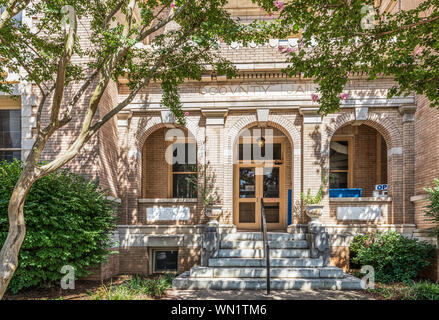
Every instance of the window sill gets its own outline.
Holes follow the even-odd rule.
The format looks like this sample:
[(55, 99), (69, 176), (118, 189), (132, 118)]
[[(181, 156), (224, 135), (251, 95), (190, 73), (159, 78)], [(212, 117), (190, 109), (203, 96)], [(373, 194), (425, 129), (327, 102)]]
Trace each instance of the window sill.
[(199, 199), (195, 198), (140, 198), (142, 199), (138, 199), (138, 203), (142, 204), (147, 203), (145, 204), (154, 203), (197, 203)]
[(393, 198), (389, 197), (343, 197), (345, 198), (339, 197), (341, 198), (331, 198), (329, 199), (330, 203), (349, 202), (354, 202), (352, 203), (359, 202), (391, 202)]

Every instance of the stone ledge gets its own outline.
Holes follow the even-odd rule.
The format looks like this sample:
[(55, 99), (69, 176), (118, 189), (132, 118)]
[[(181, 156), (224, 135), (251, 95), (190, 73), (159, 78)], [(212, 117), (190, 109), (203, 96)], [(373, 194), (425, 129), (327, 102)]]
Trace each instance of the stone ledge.
[(360, 202), (392, 202), (392, 198), (390, 197), (347, 197), (343, 198), (329, 198), (330, 203), (340, 203), (351, 202), (355, 203)]
[(198, 201), (198, 199), (194, 198), (140, 198), (142, 199), (138, 199), (138, 203), (142, 204), (157, 203), (197, 203)]

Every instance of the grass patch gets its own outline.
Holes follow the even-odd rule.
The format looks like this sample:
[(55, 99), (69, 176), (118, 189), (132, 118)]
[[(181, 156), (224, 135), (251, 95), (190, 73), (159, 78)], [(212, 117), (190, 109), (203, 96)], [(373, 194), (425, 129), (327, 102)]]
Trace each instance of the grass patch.
[(367, 290), (370, 294), (375, 295), (383, 299), (388, 300), (439, 300), (439, 284), (437, 283), (427, 281), (423, 281), (415, 282), (413, 281), (409, 283), (388, 283), (390, 284), (376, 283), (375, 285), (375, 289), (369, 289)]
[(96, 290), (88, 293), (91, 300), (139, 300), (159, 298), (165, 295), (165, 292), (172, 287), (172, 281), (175, 275), (162, 275), (156, 278), (148, 278), (137, 275), (127, 280), (118, 285), (111, 284), (107, 286), (103, 285)]

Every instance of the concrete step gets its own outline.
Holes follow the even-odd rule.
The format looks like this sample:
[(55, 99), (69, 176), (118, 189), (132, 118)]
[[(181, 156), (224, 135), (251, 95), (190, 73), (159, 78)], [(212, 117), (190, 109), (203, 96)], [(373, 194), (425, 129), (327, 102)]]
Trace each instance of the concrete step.
[[(266, 279), (262, 278), (193, 278), (189, 276), (189, 272), (185, 272), (173, 280), (173, 289), (190, 290), (198, 290), (202, 289), (213, 290), (261, 290), (266, 289)], [(305, 278), (277, 279), (271, 279), (270, 283), (272, 290), (358, 290), (362, 289), (360, 280), (349, 275), (342, 279), (309, 279)]]
[[(221, 249), (262, 249), (264, 245), (263, 241), (243, 240), (236, 240), (232, 241), (221, 241), (220, 246)], [(296, 240), (294, 241), (269, 241), (270, 249), (304, 249), (308, 248), (308, 244), (306, 240)]]
[[(235, 233), (222, 234), (222, 241), (235, 241), (246, 240), (259, 241), (263, 240), (262, 233), (260, 232), (239, 232)], [(285, 241), (302, 240), (306, 240), (306, 235), (302, 233), (296, 233), (292, 234), (288, 233), (276, 233), (268, 232), (268, 241)]]
[[(220, 249), (218, 253), (218, 258), (264, 258), (264, 249)], [(310, 251), (306, 249), (274, 249), (270, 251), (270, 258), (308, 258), (310, 255)]]
[[(251, 268), (223, 267), (203, 267), (195, 266), (190, 271), (190, 277), (199, 278), (265, 278), (267, 274), (267, 269), (262, 267)], [(340, 268), (334, 267), (311, 268), (301, 267), (290, 268), (270, 268), (270, 277), (273, 278), (344, 278), (345, 276), (344, 272)]]
[[(214, 259), (209, 259), (208, 265), (211, 267), (262, 267), (266, 266), (266, 259), (248, 258), (216, 258)], [(270, 266), (273, 267), (323, 267), (323, 260), (319, 258), (318, 259), (310, 258), (271, 258), (270, 261)]]

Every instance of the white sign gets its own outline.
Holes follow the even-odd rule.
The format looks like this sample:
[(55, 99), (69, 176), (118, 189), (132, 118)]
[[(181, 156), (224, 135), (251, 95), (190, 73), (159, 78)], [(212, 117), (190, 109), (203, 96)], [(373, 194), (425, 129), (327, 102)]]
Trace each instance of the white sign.
[(189, 220), (190, 216), (190, 208), (183, 206), (164, 207), (158, 206), (150, 207), (146, 208), (147, 217), (147, 221), (168, 221)]
[(366, 221), (380, 219), (382, 216), (382, 208), (378, 205), (370, 205), (372, 206), (352, 207), (337, 207), (337, 220), (357, 220)]

